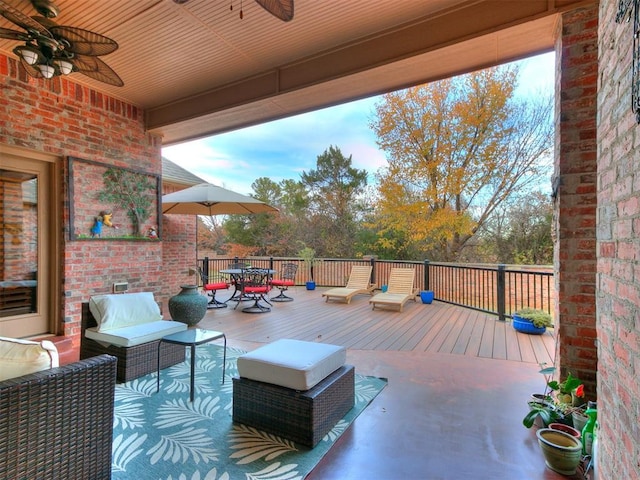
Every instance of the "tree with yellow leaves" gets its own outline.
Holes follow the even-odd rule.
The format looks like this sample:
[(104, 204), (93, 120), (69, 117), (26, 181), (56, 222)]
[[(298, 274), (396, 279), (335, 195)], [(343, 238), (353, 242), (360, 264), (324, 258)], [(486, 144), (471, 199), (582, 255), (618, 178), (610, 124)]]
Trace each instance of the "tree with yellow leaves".
[(518, 74), (517, 66), (507, 65), (480, 71), (384, 95), (376, 107), (376, 116), (370, 125), (377, 136), (377, 143), (387, 154), (388, 166), (378, 172), (379, 197), (376, 212), (376, 221), (380, 242), (403, 241), (405, 245), (380, 245), (389, 248), (417, 251), (432, 260), (455, 261), (465, 245), (502, 202), (519, 191), (540, 185), (541, 173), (549, 166), (552, 155), (553, 133), (552, 103), (550, 98), (520, 99), (515, 96)]

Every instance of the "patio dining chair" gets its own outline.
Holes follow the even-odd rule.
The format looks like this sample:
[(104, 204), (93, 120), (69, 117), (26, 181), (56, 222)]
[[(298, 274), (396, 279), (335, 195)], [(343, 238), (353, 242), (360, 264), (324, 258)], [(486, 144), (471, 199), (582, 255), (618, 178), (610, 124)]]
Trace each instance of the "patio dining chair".
[(218, 274), (212, 275), (205, 275), (201, 268), (198, 266), (198, 272), (202, 281), (203, 289), (210, 299), (207, 305), (208, 310), (209, 309), (227, 308), (227, 304), (216, 299), (216, 293), (220, 290), (228, 290), (230, 285), (224, 277)]
[[(249, 313), (264, 313), (268, 312), (272, 309), (260, 302), (262, 301), (272, 306), (271, 302), (266, 297), (271, 288), (269, 281), (270, 274), (268, 270), (256, 268), (243, 269), (237, 280), (239, 283), (238, 287), (240, 292), (241, 298), (251, 300), (254, 302), (251, 306), (242, 308), (242, 312)], [(241, 302), (238, 301), (235, 308), (236, 309)]]
[(277, 296), (271, 298), (270, 301), (281, 302), (289, 302), (294, 300), (293, 298), (286, 295), (283, 293), (290, 287), (295, 286), (295, 279), (298, 267), (298, 263), (286, 263), (282, 265), (282, 269), (278, 278), (272, 279), (270, 283), (274, 287), (278, 288), (280, 292)]

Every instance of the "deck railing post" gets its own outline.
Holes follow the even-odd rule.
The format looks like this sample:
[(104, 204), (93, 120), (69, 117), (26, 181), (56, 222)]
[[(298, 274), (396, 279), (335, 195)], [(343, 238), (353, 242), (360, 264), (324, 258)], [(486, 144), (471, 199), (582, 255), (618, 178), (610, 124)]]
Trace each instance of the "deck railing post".
[(203, 261), (203, 265), (202, 269), (204, 277), (207, 278), (209, 275), (209, 257), (207, 256), (205, 256)]
[(370, 264), (372, 267), (371, 275), (370, 280), (371, 284), (376, 284), (376, 257), (372, 255), (369, 259)]
[(430, 276), (429, 267), (430, 261), (428, 260), (424, 260), (424, 290), (431, 290), (430, 285)]
[(497, 271), (497, 280), (496, 284), (497, 288), (496, 296), (497, 304), (497, 309), (499, 320), (504, 321), (506, 320), (505, 314), (506, 294), (506, 285), (505, 272), (506, 266), (503, 264), (499, 264)]

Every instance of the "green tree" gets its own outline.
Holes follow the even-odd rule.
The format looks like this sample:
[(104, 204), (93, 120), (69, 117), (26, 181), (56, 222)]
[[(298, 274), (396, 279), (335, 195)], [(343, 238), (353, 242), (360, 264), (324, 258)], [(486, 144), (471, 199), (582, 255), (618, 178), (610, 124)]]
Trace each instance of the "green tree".
[(379, 192), (377, 227), (382, 242), (389, 241), (389, 231), (395, 230), (404, 234), (391, 237), (397, 249), (417, 250), (399, 242), (409, 242), (426, 257), (436, 260), (456, 260), (467, 243), (494, 212), (513, 192), (527, 189), (540, 180), (540, 175), (548, 162), (553, 144), (552, 103), (550, 97), (525, 101), (514, 96), (518, 75), (517, 66), (507, 65), (388, 94), (376, 105), (376, 116), (370, 124), (377, 136), (378, 144), (387, 154), (388, 167), (378, 172)]
[(312, 246), (320, 256), (350, 257), (354, 255), (354, 240), (357, 230), (357, 224), (366, 208), (361, 199), (367, 184), (367, 171), (352, 167), (352, 156), (345, 157), (338, 147), (331, 146), (317, 157), (316, 169), (301, 173), (301, 183), (307, 189), (309, 197), (309, 213), (307, 227), (307, 237), (302, 240), (304, 244)]
[(294, 255), (298, 249), (294, 240), (304, 230), (300, 220), (306, 218), (306, 193), (300, 183), (292, 180), (287, 180), (277, 183), (266, 177), (260, 177), (252, 183), (253, 196), (279, 209), (279, 213), (265, 213), (249, 215), (230, 215), (224, 223), (228, 243), (245, 247), (252, 247), (252, 253), (256, 255), (289, 256)]
[(525, 195), (515, 195), (502, 205), (484, 226), (479, 233), (480, 243), (479, 249), (484, 253), (483, 261), (498, 263), (536, 265), (553, 264), (553, 241), (552, 237), (553, 203), (551, 197), (535, 190)]
[(222, 224), (219, 216), (214, 215), (212, 216), (198, 216), (197, 235), (197, 246), (199, 251), (212, 252), (220, 254), (226, 253), (226, 249), (225, 245), (227, 241), (226, 233)]

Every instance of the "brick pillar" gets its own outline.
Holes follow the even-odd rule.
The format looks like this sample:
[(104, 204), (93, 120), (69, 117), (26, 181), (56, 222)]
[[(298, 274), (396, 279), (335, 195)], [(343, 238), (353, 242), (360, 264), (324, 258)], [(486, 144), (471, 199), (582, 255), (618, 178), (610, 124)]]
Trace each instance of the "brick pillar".
[(596, 124), (598, 60), (597, 35), (598, 31), (598, 10), (595, 6), (568, 12), (562, 15), (556, 39), (556, 118), (554, 183), (555, 187), (555, 265), (557, 293), (556, 322), (557, 345), (556, 350), (556, 362), (560, 377), (564, 379), (569, 372), (585, 381), (586, 397), (595, 400), (596, 392), (597, 354), (596, 343), (596, 209), (597, 205), (596, 178)]
[(640, 479), (640, 329), (640, 180), (640, 128), (631, 109), (631, 100), (633, 44), (633, 22), (614, 23), (619, 3), (615, 0), (603, 0), (600, 4), (600, 29), (598, 109), (598, 332), (598, 363), (599, 479)]

